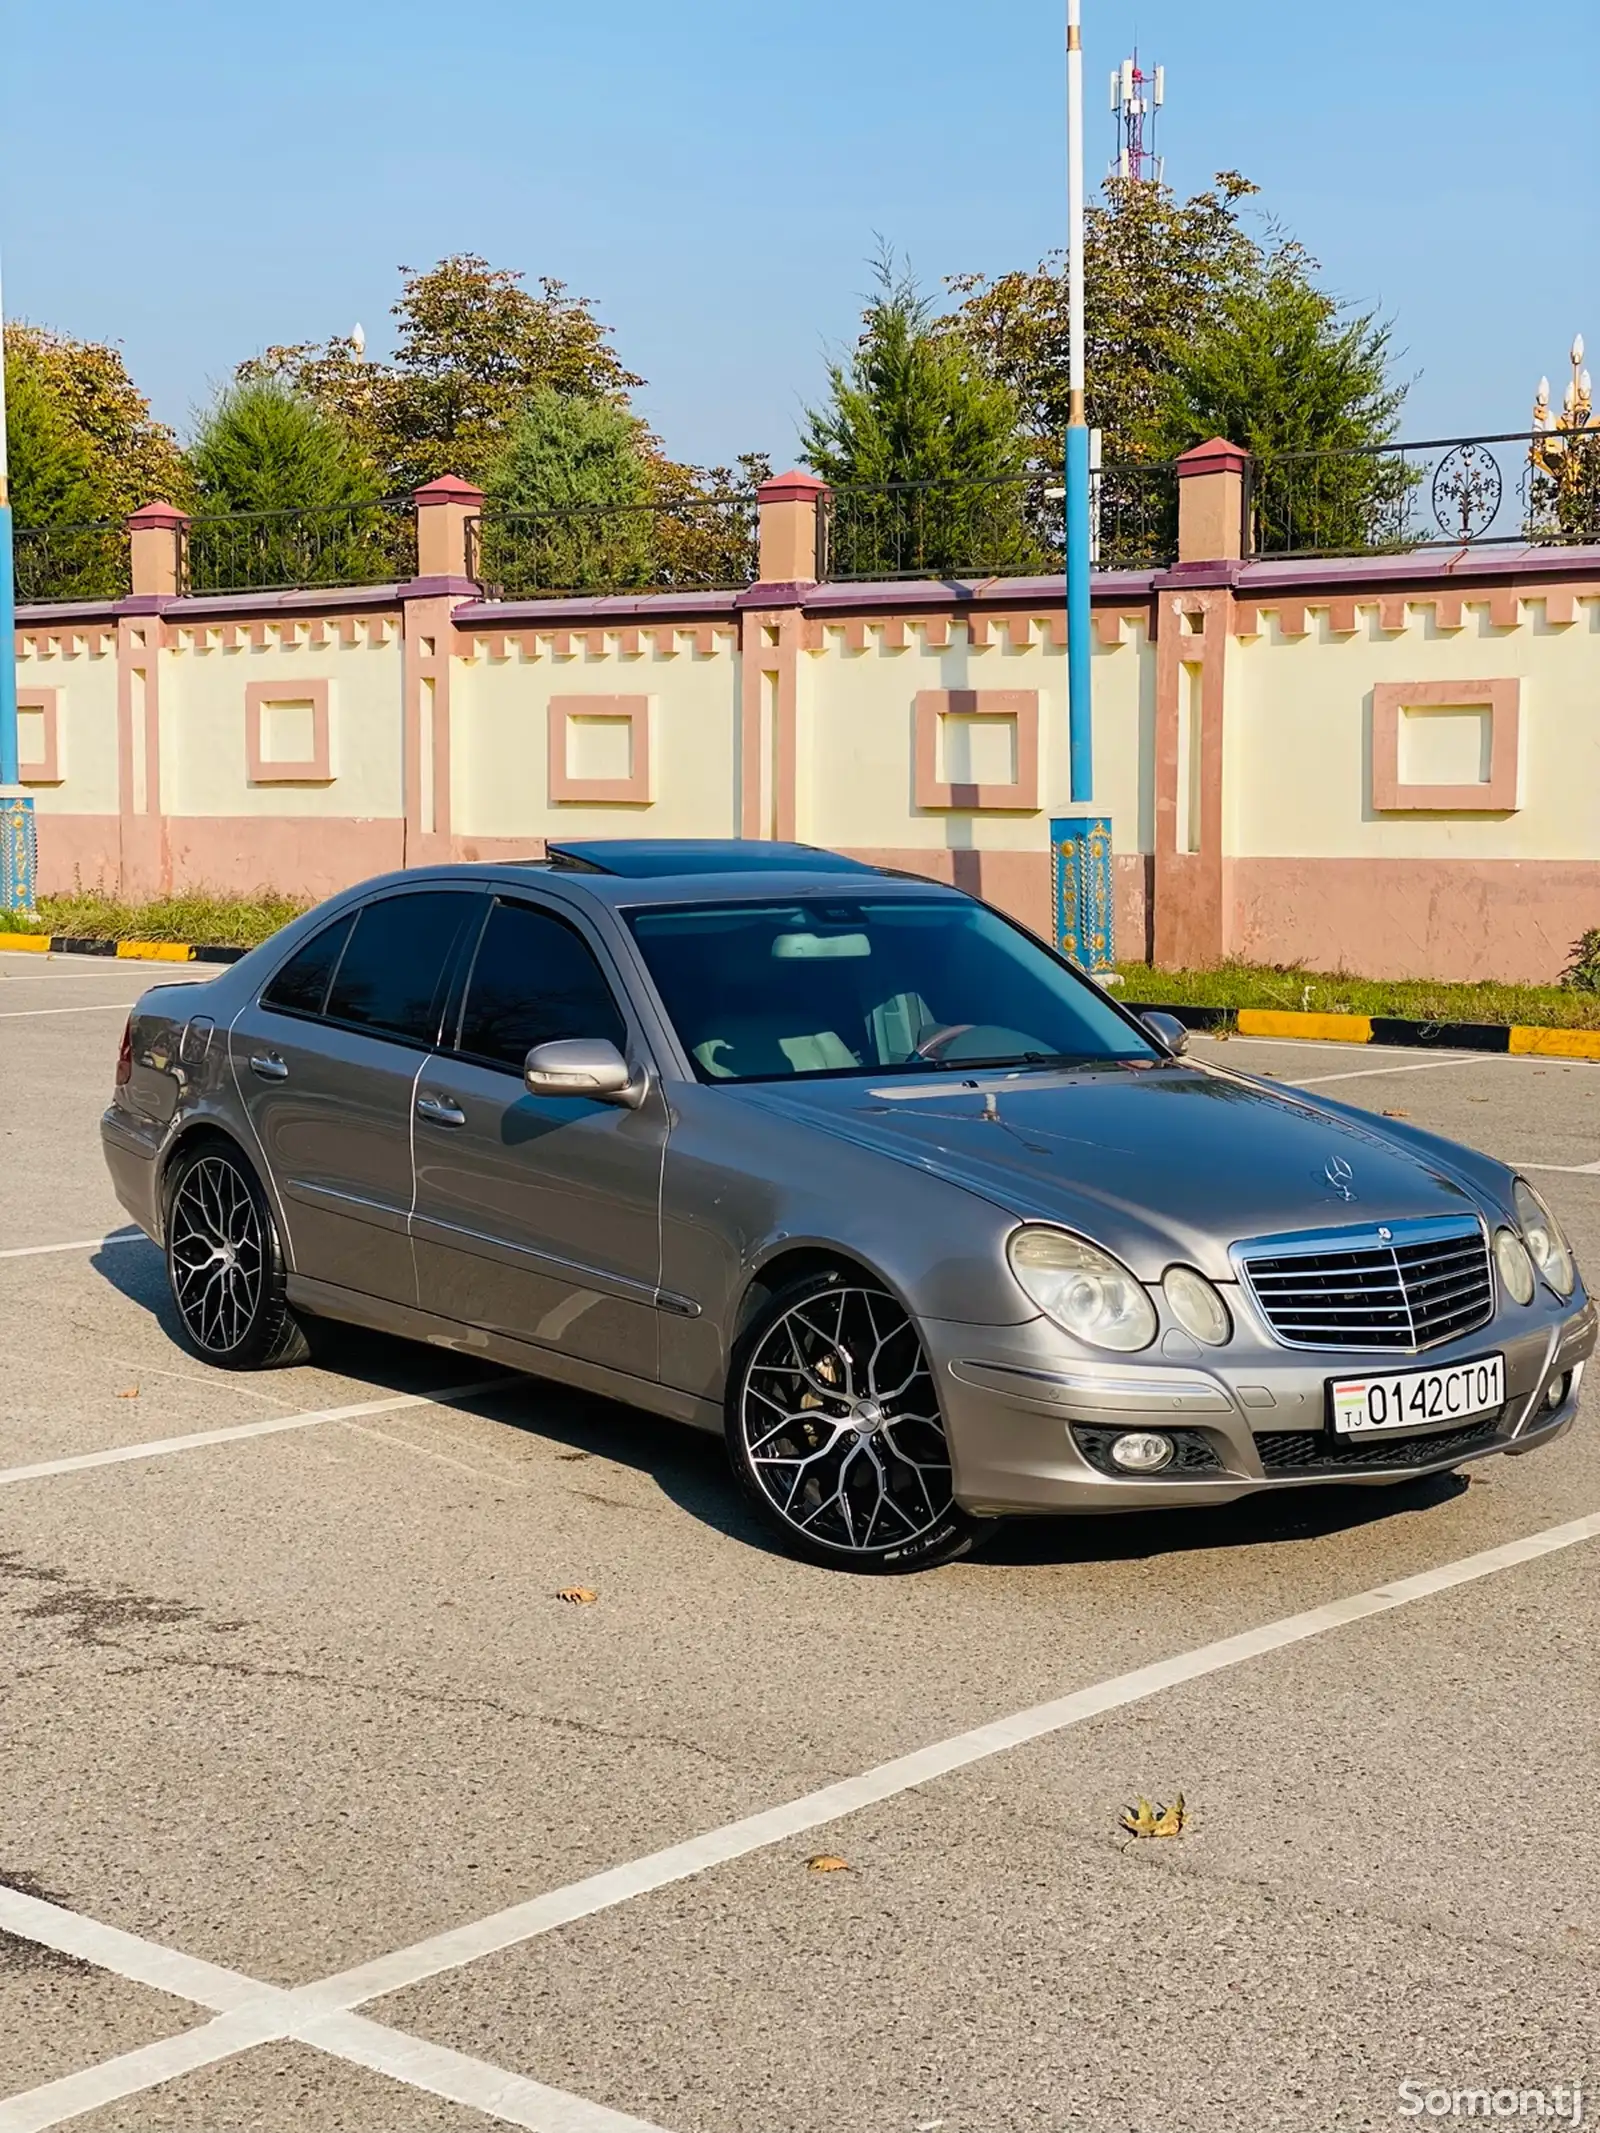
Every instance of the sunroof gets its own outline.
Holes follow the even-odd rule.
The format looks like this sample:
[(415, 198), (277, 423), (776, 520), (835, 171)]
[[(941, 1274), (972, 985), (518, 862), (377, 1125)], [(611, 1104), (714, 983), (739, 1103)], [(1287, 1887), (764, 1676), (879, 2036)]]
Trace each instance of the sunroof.
[(852, 873), (874, 873), (877, 869), (834, 852), (797, 843), (710, 839), (617, 839), (549, 844), (546, 851), (550, 865), (629, 878), (648, 878), (673, 875), (766, 871)]

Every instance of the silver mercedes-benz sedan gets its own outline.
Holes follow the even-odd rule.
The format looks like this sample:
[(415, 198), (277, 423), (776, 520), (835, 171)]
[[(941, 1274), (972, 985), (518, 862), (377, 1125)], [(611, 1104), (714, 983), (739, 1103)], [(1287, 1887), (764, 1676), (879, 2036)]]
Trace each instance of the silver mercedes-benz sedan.
[(1552, 1442), (1571, 1425), (1596, 1318), (1559, 1225), (1532, 1186), (1499, 1162), (1406, 1125), (1187, 1058), (1177, 1022), (1131, 1014), (1033, 935), (968, 895), (796, 845), (622, 841), (553, 847), (543, 861), (445, 867), (389, 876), (333, 898), (206, 983), (152, 988), (130, 1016), (102, 1138), (120, 1202), (162, 1247), (185, 1337), (212, 1363), (255, 1368), (304, 1356), (306, 1320), (343, 1319), (475, 1353), (725, 1434), (734, 1469), (755, 1507), (789, 1546), (832, 1565), (894, 1571), (951, 1559), (999, 1516), (1219, 1503), (1284, 1486), (1390, 1482)]

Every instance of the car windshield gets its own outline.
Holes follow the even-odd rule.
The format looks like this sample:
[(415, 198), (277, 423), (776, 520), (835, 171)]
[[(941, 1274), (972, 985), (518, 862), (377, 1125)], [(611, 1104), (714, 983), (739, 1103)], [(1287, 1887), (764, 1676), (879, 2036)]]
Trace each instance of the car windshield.
[(1022, 930), (981, 904), (955, 898), (830, 898), (637, 909), (625, 914), (662, 999), (700, 1078), (710, 1082), (1111, 1061), (1151, 1062), (1163, 1055), (1084, 979)]

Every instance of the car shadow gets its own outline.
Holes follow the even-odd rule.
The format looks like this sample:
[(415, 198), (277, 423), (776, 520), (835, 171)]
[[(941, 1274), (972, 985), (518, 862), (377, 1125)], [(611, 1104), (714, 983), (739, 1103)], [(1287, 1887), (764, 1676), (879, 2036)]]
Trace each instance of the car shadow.
[[(955, 1570), (986, 1565), (1018, 1567), (1147, 1560), (1175, 1554), (1330, 1537), (1454, 1500), (1469, 1486), (1463, 1473), (1426, 1476), (1383, 1487), (1330, 1484), (1285, 1490), (1227, 1506), (1007, 1519)], [(559, 1459), (611, 1461), (648, 1476), (672, 1504), (712, 1529), (771, 1556), (789, 1554), (744, 1500), (718, 1437), (614, 1400), (484, 1364), (485, 1390), (471, 1399), (471, 1411), (560, 1446)], [(312, 1364), (374, 1394), (425, 1394), (462, 1382), (467, 1355), (333, 1321), (312, 1321)], [(187, 1355), (158, 1247), (128, 1243), (93, 1255), (89, 1264), (119, 1293), (148, 1310), (174, 1345)]]

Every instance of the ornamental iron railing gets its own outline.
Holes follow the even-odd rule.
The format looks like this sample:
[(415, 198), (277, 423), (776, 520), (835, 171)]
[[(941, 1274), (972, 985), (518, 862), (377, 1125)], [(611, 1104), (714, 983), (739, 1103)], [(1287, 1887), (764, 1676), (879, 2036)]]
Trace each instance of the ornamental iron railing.
[(410, 578), (416, 574), (416, 517), (411, 497), (403, 496), (371, 502), (301, 510), (200, 515), (191, 520), (184, 545), (183, 588), (193, 593), (355, 586)]
[(130, 558), (127, 532), (121, 523), (87, 523), (16, 528), (14, 535), (15, 598), (19, 604), (52, 601), (115, 599), (130, 591)]
[[(835, 581), (1052, 574), (1064, 565), (1065, 507), (1061, 475), (1037, 471), (1017, 476), (947, 479), (875, 485), (840, 485), (823, 499), (818, 516), (818, 578)], [(1160, 567), (1177, 554), (1177, 474), (1171, 462), (1107, 466), (1091, 476), (1091, 548), (1094, 567), (1107, 570)]]
[(1261, 556), (1334, 556), (1499, 546), (1548, 546), (1600, 541), (1600, 432), (1554, 433), (1535, 431), (1282, 455), (1254, 462), (1247, 491), (1248, 551)]
[(754, 490), (696, 496), (661, 503), (527, 511), (488, 506), (468, 524), (468, 573), (495, 599), (552, 598), (574, 593), (613, 594), (740, 589), (756, 581), (758, 563), (758, 509)]

